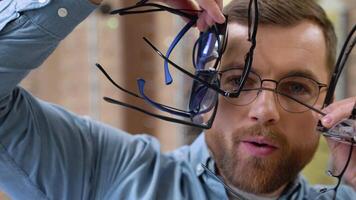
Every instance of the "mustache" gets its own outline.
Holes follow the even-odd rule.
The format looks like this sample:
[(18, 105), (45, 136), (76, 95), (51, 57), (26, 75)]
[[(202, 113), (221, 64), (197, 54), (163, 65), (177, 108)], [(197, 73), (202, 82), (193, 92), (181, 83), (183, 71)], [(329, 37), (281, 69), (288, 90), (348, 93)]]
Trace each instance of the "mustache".
[(257, 124), (249, 127), (242, 128), (238, 130), (237, 129), (235, 134), (234, 135), (234, 141), (238, 142), (242, 139), (248, 137), (253, 137), (262, 136), (275, 141), (281, 144), (286, 144), (287, 142), (287, 140), (285, 136), (281, 131), (277, 129), (272, 127), (268, 127), (261, 125)]

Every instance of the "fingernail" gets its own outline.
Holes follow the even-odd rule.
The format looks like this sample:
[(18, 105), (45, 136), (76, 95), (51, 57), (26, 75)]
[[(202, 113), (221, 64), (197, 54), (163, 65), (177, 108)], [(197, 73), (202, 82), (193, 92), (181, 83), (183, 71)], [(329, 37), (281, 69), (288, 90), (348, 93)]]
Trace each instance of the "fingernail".
[(331, 117), (327, 116), (326, 115), (323, 119), (322, 117), (322, 121), (324, 125), (329, 125), (332, 121)]

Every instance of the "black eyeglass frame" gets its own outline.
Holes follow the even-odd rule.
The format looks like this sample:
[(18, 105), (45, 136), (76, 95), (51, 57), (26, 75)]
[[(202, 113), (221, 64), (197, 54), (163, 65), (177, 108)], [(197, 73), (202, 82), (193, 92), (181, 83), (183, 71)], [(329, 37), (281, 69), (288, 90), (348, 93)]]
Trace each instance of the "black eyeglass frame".
[[(116, 10), (111, 12), (111, 14), (117, 14), (121, 15), (142, 13), (151, 12), (162, 11), (166, 11), (191, 19), (191, 21), (183, 28), (185, 29), (193, 24), (192, 22), (197, 20), (197, 16), (186, 12), (197, 13), (201, 11), (184, 10), (184, 12), (180, 9), (175, 9), (164, 6), (159, 4), (149, 3), (145, 0), (137, 3), (136, 5)], [(252, 32), (250, 29), (252, 21), (249, 17), (249, 39), (252, 43), (251, 47), (246, 57), (246, 69), (244, 69), (244, 77), (246, 77), (250, 70), (252, 63), (253, 52), (256, 45), (256, 39), (258, 20), (258, 9), (257, 0), (251, 0), (249, 6), (249, 16), (251, 12), (253, 3), (254, 1), (255, 9), (254, 24)], [(228, 95), (232, 97), (237, 97), (239, 93), (232, 94), (228, 94), (221, 90), (218, 84), (212, 84), (203, 80), (188, 72), (171, 61), (166, 57), (156, 48), (152, 44), (148, 39), (144, 38), (144, 39), (165, 61), (181, 71), (187, 75), (205, 86), (209, 89), (212, 89), (218, 93), (222, 95)], [(162, 108), (161, 110), (170, 112), (172, 114), (177, 114), (182, 117), (186, 117), (188, 116), (192, 119), (194, 114), (195, 113), (184, 111), (161, 104), (150, 101), (143, 93), (143, 89), (144, 81), (138, 81), (141, 95), (135, 94), (134, 96), (139, 96), (145, 98), (147, 102), (156, 107), (157, 105)], [(214, 66), (216, 69), (210, 69), (204, 73), (210, 73), (214, 76), (221, 61), (222, 54), (225, 50), (227, 38), (227, 20), (223, 28), (225, 36), (222, 42), (221, 49), (219, 52), (219, 56)], [(211, 119), (208, 124), (207, 126), (192, 123), (188, 122), (182, 123), (205, 129), (210, 129), (215, 116), (218, 100), (216, 97), (216, 101)], [(215, 25), (208, 30), (215, 31), (219, 43), (220, 41), (221, 25)], [(115, 103), (118, 104), (117, 100), (109, 98), (103, 98), (111, 103)], [(144, 7), (153, 7), (153, 8), (144, 10), (140, 10), (132, 11), (132, 9), (141, 8)], [(164, 120), (176, 122), (176, 119), (172, 120), (174, 118), (165, 117)], [(135, 109), (142, 111), (142, 109), (132, 105), (128, 107)], [(245, 80), (243, 80), (241, 84), (244, 84)], [(121, 90), (127, 93), (127, 90)], [(181, 123), (179, 119), (177, 123)], [(117, 87), (117, 84), (113, 84)], [(127, 104), (122, 102), (121, 104)], [(172, 109), (171, 112), (168, 110)], [(119, 89), (123, 87), (118, 87)], [(190, 114), (193, 114), (191, 117)], [(147, 111), (143, 113), (147, 113)]]

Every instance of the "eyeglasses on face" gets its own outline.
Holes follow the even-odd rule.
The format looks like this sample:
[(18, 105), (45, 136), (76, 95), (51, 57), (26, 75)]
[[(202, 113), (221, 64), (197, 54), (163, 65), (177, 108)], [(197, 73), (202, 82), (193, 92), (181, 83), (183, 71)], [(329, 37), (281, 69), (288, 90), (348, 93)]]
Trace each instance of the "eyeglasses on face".
[[(279, 80), (263, 79), (256, 73), (251, 71), (247, 77), (245, 84), (242, 89), (240, 94), (237, 98), (225, 97), (225, 99), (233, 105), (240, 106), (248, 105), (255, 100), (261, 91), (265, 90), (274, 92), (281, 107), (287, 111), (295, 113), (304, 112), (310, 109), (310, 107), (314, 106), (319, 96), (321, 88), (326, 87), (328, 85), (316, 81), (310, 78), (298, 75), (285, 77)], [(229, 93), (235, 92), (240, 86), (243, 70), (239, 68), (231, 68), (220, 72), (219, 71), (220, 79), (220, 85), (221, 89)], [(263, 82), (272, 82), (275, 84), (275, 88), (269, 88), (263, 87)]]

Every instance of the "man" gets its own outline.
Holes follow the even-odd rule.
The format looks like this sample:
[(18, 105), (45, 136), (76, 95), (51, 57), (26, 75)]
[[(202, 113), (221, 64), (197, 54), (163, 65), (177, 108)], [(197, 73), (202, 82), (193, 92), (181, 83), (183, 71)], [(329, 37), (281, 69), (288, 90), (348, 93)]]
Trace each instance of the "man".
[[(225, 199), (236, 196), (246, 199), (331, 199), (334, 193), (319, 194), (319, 189), (309, 186), (298, 173), (312, 158), (318, 144), (319, 134), (315, 131), (317, 122), (320, 117), (324, 126), (330, 127), (340, 120), (349, 116), (355, 101), (354, 97), (335, 103), (323, 110), (327, 115), (322, 118), (308, 109), (299, 113), (300, 104), (294, 104), (273, 92), (278, 80), (279, 90), (299, 95), (305, 94), (309, 89), (300, 85), (289, 85), (301, 77), (315, 83), (327, 83), (334, 60), (334, 33), (321, 9), (311, 0), (271, 1), (260, 1), (262, 16), (260, 22), (252, 71), (246, 87), (260, 82), (262, 89), (246, 102), (241, 102), (247, 93), (236, 99), (220, 97), (217, 115), (212, 128), (201, 134), (192, 145), (183, 147), (169, 154), (160, 154), (158, 141), (149, 136), (132, 136), (106, 125), (77, 116), (60, 107), (37, 99), (17, 85), (32, 69), (40, 65), (66, 35), (96, 7), (85, 0), (20, 1), (2, 0), (1, 4), (0, 31), (0, 142), (0, 187), (14, 199)], [(238, 74), (250, 44), (247, 40), (246, 9), (248, 1), (235, 0), (224, 10), (229, 16), (229, 41), (221, 66), (221, 84), (223, 88), (237, 83)], [(222, 23), (224, 19), (219, 10), (220, 1), (200, 0), (199, 5), (205, 10), (200, 16), (197, 26), (202, 30), (216, 22)], [(356, 193), (350, 186), (342, 185), (338, 191), (338, 199), (354, 199)], [(330, 140), (334, 158), (345, 154), (347, 148)], [(355, 156), (345, 176), (350, 185), (355, 183)], [(196, 4), (184, 0), (167, 2), (177, 7), (197, 9)], [(316, 97), (315, 107), (320, 108), (326, 93), (323, 87)], [(230, 191), (210, 172), (216, 173), (229, 187)], [(301, 4), (305, 8), (301, 12), (290, 14)], [(346, 160), (335, 161), (337, 167)], [(313, 13), (319, 17), (309, 17)], [(92, 0), (93, 4), (101, 0)], [(282, 19), (291, 15), (291, 19)]]

